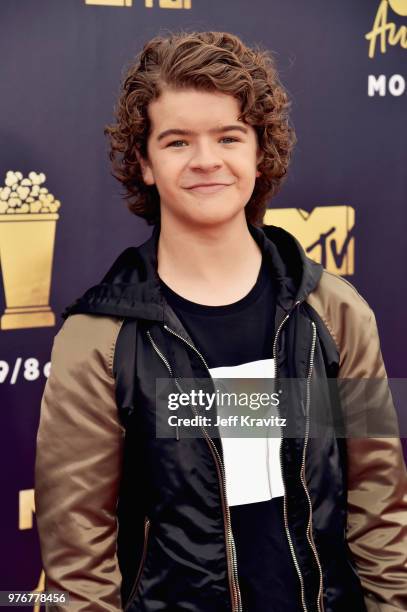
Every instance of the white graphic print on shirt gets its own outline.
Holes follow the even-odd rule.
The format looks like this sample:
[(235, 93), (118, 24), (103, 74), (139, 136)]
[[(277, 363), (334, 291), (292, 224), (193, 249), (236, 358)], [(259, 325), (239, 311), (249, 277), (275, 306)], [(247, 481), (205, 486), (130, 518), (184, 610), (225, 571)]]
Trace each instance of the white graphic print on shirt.
[[(280, 458), (281, 437), (257, 438), (233, 438), (222, 435), (222, 427), (219, 427), (222, 443), (226, 475), (227, 495), (229, 506), (266, 501), (284, 495), (284, 487), (282, 479)], [(274, 359), (265, 359), (233, 366), (223, 366), (210, 369), (210, 373), (213, 378), (272, 378), (274, 370)]]

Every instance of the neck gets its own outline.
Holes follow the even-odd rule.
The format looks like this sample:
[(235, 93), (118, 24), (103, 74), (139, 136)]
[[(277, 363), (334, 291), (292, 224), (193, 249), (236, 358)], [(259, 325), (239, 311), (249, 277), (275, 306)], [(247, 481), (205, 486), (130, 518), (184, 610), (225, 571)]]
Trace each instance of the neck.
[(262, 255), (260, 249), (250, 233), (243, 210), (243, 215), (225, 223), (206, 227), (198, 226), (194, 228), (172, 223), (168, 224), (162, 218), (158, 247), (158, 275), (170, 288), (187, 299), (209, 305), (220, 305), (236, 301), (248, 293), (256, 281), (260, 268)]

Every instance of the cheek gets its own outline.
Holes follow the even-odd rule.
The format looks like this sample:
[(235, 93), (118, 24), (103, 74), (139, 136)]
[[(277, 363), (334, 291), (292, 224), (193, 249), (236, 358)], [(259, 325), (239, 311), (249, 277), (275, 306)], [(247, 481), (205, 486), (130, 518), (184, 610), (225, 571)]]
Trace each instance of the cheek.
[(256, 171), (256, 153), (255, 148), (251, 146), (248, 146), (243, 149), (236, 155), (234, 159), (234, 164), (236, 169), (242, 177), (243, 176), (248, 180)]
[(178, 155), (170, 156), (163, 156), (157, 160), (157, 171), (161, 178), (171, 180), (178, 177), (182, 172), (187, 164), (186, 156)]
[(255, 177), (256, 171), (256, 165), (255, 161), (251, 160), (249, 156), (244, 159), (245, 160), (240, 160), (240, 164), (236, 166), (236, 172), (243, 182), (249, 183), (255, 180), (256, 176)]

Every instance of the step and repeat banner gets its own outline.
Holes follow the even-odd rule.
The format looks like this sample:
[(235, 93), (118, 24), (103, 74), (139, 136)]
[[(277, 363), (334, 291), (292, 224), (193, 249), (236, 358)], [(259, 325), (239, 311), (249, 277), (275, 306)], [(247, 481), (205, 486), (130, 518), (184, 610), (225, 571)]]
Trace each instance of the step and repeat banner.
[(351, 0), (333, 3), (274, 0), (119, 0), (21, 0), (2, 0), (0, 8), (0, 135), (0, 413), (1, 493), (1, 590), (41, 590), (44, 581), (35, 522), (33, 466), (41, 396), (50, 368), (52, 339), (62, 324), (61, 311), (87, 288), (99, 281), (115, 257), (127, 246), (142, 243), (152, 229), (128, 212), (118, 185), (111, 176), (103, 127), (110, 122), (123, 70), (150, 37), (171, 30), (228, 30), (240, 36), (249, 44), (259, 43), (273, 51), (282, 80), (292, 98), (292, 119), (298, 139), (287, 181), (266, 214), (266, 222), (283, 226), (299, 238), (309, 256), (351, 281), (375, 310), (389, 377), (406, 377), (407, 240), (406, 119), (407, 0), (372, 0), (356, 3)]

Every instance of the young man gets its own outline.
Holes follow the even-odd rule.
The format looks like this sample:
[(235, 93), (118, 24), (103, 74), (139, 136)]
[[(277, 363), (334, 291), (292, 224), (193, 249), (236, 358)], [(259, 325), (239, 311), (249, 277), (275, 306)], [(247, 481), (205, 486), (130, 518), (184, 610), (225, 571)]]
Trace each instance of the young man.
[[(175, 35), (150, 41), (126, 76), (117, 110), (117, 123), (109, 128), (115, 175), (127, 189), (130, 210), (155, 225), (151, 239), (139, 247), (125, 250), (102, 280), (65, 311), (65, 322), (53, 345), (51, 374), (43, 396), (36, 465), (36, 511), (47, 587), (70, 592), (70, 610), (110, 610), (190, 612), (321, 612), (365, 611), (395, 612), (407, 609), (407, 478), (398, 438), (337, 438), (332, 431), (311, 438), (305, 425), (312, 406), (310, 380), (386, 378), (374, 314), (352, 285), (307, 258), (298, 242), (280, 227), (261, 227), (266, 204), (285, 176), (295, 138), (287, 118), (288, 101), (269, 54), (248, 48), (232, 34), (208, 32)], [(308, 381), (298, 406), (279, 407), (295, 421), (299, 436), (273, 440), (220, 438), (201, 426), (197, 436), (156, 436), (156, 378), (171, 378), (179, 389), (185, 379), (298, 377)], [(390, 395), (379, 398), (382, 420), (395, 418)], [(327, 399), (326, 413), (334, 409)]]

